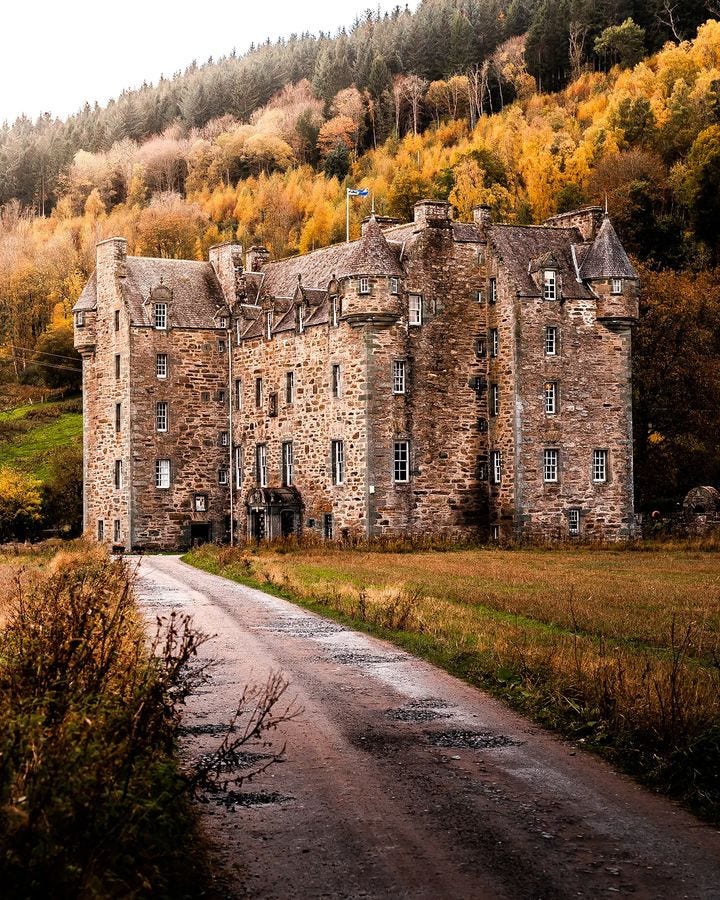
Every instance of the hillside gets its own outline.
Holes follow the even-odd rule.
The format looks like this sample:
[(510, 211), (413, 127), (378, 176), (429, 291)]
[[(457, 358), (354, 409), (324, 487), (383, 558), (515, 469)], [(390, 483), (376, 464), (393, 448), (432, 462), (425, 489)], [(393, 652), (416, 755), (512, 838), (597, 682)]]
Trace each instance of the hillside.
[[(113, 234), (127, 237), (131, 254), (203, 259), (209, 246), (223, 240), (265, 244), (276, 258), (344, 239), (346, 186), (368, 187), (378, 212), (410, 218), (413, 203), (423, 195), (450, 199), (461, 218), (477, 203), (488, 203), (497, 219), (528, 224), (585, 203), (607, 203), (619, 233), (645, 274), (643, 318), (635, 341), (637, 495), (642, 506), (674, 501), (697, 482), (720, 483), (720, 435), (713, 411), (720, 400), (717, 268), (720, 250), (720, 22), (707, 21), (692, 40), (668, 44), (642, 60), (640, 55), (671, 36), (641, 3), (620, 12), (635, 15), (637, 23), (600, 15), (582, 25), (583, 51), (570, 58), (571, 41), (564, 46), (554, 80), (540, 70), (534, 47), (542, 15), (567, 8), (561, 3), (493, 5), (457, 0), (426, 0), (414, 15), (404, 11), (377, 21), (371, 17), (334, 39), (305, 37), (256, 49), (244, 57), (197, 68), (94, 112), (97, 125), (147, 100), (163, 111), (153, 126), (113, 133), (103, 124), (94, 137), (74, 119), (55, 124), (73, 133), (52, 144), (68, 151), (43, 182), (45, 217), (32, 210), (38, 190), (2, 182), (3, 174), (23, 170), (8, 163), (8, 147), (26, 134), (25, 161), (41, 148), (40, 135), (17, 124), (0, 132), (0, 196), (9, 200), (0, 209), (0, 340), (5, 378), (26, 377), (27, 363), (42, 336), (62, 325), (94, 264), (94, 243)], [(221, 73), (242, 71), (256, 85), (253, 102), (237, 108), (238, 88), (221, 89)], [(439, 27), (454, 22), (445, 54), (437, 55)], [(353, 235), (371, 204), (353, 200)], [(539, 84), (564, 83), (573, 71), (578, 75), (556, 94), (540, 93)], [(194, 92), (202, 101), (191, 117), (188, 97)], [(159, 103), (163, 90), (176, 97), (176, 105)], [(70, 353), (54, 344), (47, 359)], [(685, 35), (702, 17), (682, 25)], [(258, 72), (270, 79), (261, 88)]]

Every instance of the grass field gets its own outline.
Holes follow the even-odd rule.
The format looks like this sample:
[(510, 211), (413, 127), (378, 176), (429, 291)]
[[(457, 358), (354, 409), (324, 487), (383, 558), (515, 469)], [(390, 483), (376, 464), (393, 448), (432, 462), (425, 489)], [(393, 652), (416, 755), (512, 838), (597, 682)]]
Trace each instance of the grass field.
[(21, 406), (0, 413), (0, 467), (7, 466), (21, 470), (43, 481), (49, 476), (51, 457), (56, 450), (70, 446), (79, 446), (82, 441), (82, 414), (78, 410), (79, 400), (73, 399), (59, 402)]
[(492, 692), (547, 725), (600, 752), (656, 788), (678, 796), (703, 815), (720, 821), (720, 554), (674, 548), (650, 552), (619, 550), (480, 550), (447, 552), (389, 553), (334, 549), (223, 549), (208, 547), (192, 552), (186, 559), (202, 568), (282, 594), (313, 609), (377, 633)]

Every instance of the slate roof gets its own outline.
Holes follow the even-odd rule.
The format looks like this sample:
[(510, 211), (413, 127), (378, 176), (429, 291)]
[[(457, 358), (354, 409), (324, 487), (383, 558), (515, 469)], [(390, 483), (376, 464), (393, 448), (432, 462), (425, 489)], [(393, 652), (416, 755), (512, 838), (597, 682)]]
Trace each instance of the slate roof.
[(354, 275), (402, 276), (403, 272), (397, 248), (390, 245), (377, 222), (373, 218), (368, 224), (363, 235), (359, 240), (348, 243), (338, 244), (302, 255), (266, 264), (263, 268), (264, 279), (261, 292), (264, 296), (281, 297), (293, 297), (300, 275), (303, 289), (314, 288), (326, 289), (333, 276), (340, 277)]
[(607, 215), (606, 215), (596, 236), (584, 257), (580, 266), (580, 275), (582, 279), (639, 278), (638, 274), (632, 265)]
[(531, 271), (541, 259), (552, 256), (557, 264), (557, 270), (562, 279), (562, 296), (568, 299), (590, 299), (594, 296), (588, 287), (578, 280), (572, 249), (573, 244), (582, 244), (582, 237), (578, 229), (537, 226), (493, 225), (487, 228), (488, 237), (508, 269), (518, 291), (523, 296), (538, 297), (542, 295), (541, 288), (532, 277)]
[[(170, 323), (192, 327), (214, 327), (214, 320), (219, 310), (227, 310), (227, 304), (211, 264), (207, 262), (137, 257), (127, 257), (127, 276), (123, 280), (123, 293), (128, 303), (132, 324), (151, 324), (150, 293), (161, 285), (173, 292), (170, 304)], [(74, 307), (74, 311), (96, 309), (97, 275), (94, 271)]]

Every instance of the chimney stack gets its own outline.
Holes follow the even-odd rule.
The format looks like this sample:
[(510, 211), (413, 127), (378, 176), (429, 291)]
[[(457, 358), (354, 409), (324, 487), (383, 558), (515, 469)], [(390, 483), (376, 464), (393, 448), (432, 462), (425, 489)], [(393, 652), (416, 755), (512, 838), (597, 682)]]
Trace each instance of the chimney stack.
[(233, 242), (227, 242), (210, 247), (209, 252), (209, 260), (218, 279), (227, 302), (232, 303), (236, 300), (237, 292), (237, 279), (242, 271), (242, 261), (243, 249), (241, 245)]
[(492, 223), (492, 215), (490, 207), (484, 204), (473, 207), (473, 220), (475, 224), (482, 227), (486, 227)]
[(260, 272), (265, 264), (268, 260), (270, 255), (268, 249), (263, 246), (255, 245), (250, 247), (246, 255), (246, 270), (249, 272)]

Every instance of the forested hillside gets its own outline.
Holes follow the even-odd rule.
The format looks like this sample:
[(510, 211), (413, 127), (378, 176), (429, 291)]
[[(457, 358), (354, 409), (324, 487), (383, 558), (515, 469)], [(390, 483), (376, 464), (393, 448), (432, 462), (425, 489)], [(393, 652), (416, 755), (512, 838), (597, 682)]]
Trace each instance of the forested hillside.
[[(63, 370), (27, 364), (38, 344), (60, 364), (71, 349), (54, 339), (92, 268), (96, 240), (124, 234), (132, 254), (202, 258), (211, 244), (228, 239), (267, 245), (275, 257), (303, 251), (344, 238), (346, 186), (369, 187), (378, 211), (410, 218), (413, 203), (423, 195), (449, 199), (462, 218), (479, 202), (489, 203), (496, 218), (529, 224), (578, 205), (607, 202), (617, 228), (644, 272), (645, 294), (635, 353), (638, 489), (643, 505), (675, 497), (697, 482), (719, 483), (720, 323), (720, 25), (700, 3), (623, 2), (594, 4), (563, 0), (424, 0), (415, 14), (403, 10), (381, 18), (369, 15), (337, 38), (302, 36), (197, 68), (123, 96), (105, 108), (88, 108), (66, 121), (19, 121), (0, 130), (0, 339), (5, 378), (38, 379)], [(370, 203), (357, 200), (353, 210), (355, 230)]]

